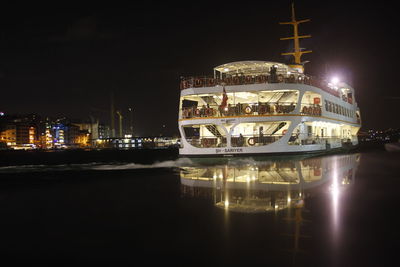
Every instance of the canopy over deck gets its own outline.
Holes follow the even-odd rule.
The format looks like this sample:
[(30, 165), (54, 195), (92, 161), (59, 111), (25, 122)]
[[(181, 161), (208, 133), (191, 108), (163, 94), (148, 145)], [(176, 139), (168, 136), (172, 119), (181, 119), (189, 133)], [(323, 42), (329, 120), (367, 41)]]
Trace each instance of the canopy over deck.
[(219, 72), (220, 74), (233, 75), (250, 75), (269, 74), (271, 67), (274, 66), (277, 68), (277, 74), (282, 74), (286, 75), (289, 72), (297, 73), (297, 70), (293, 69), (287, 65), (282, 63), (266, 61), (238, 61), (236, 62), (232, 62), (221, 65), (214, 68), (214, 73)]

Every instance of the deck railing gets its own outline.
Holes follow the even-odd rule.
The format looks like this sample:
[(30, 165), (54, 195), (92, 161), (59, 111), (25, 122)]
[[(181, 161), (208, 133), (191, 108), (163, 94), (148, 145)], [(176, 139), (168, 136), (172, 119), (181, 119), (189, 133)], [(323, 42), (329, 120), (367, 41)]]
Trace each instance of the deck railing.
[(203, 76), (183, 78), (180, 83), (180, 89), (182, 90), (190, 88), (213, 87), (219, 85), (225, 85), (229, 86), (234, 85), (257, 84), (276, 83), (284, 83), (305, 84), (317, 87), (339, 98), (341, 97), (338, 91), (333, 89), (328, 86), (328, 83), (310, 76), (300, 76), (297, 78), (293, 75), (286, 76), (282, 75), (273, 76), (271, 75), (257, 75), (251, 76), (235, 76), (227, 77), (222, 79), (209, 76)]
[(281, 134), (272, 134), (268, 135), (261, 135), (263, 136), (257, 135), (252, 135), (232, 136), (231, 139), (231, 146), (234, 147), (244, 147), (261, 146), (270, 144), (275, 142), (279, 140), (283, 135)]
[(291, 145), (303, 145), (322, 144), (322, 145), (329, 144), (333, 144), (337, 143), (338, 144), (344, 142), (348, 140), (348, 138), (343, 138), (336, 136), (327, 136), (321, 137), (317, 135), (310, 135), (305, 138), (300, 139), (300, 138), (299, 134), (295, 134), (293, 133), (289, 139), (288, 144)]
[(211, 148), (222, 147), (226, 147), (227, 143), (227, 141), (226, 137), (225, 137), (206, 136), (201, 138), (197, 137), (187, 138), (186, 141), (190, 144), (195, 147), (202, 148)]
[[(270, 144), (276, 142), (286, 134), (265, 134), (263, 135), (237, 135), (231, 136), (231, 147), (245, 147), (262, 146)], [(292, 134), (289, 139), (288, 144), (291, 145), (313, 145), (317, 144), (321, 145), (346, 143), (351, 142), (353, 138), (343, 138), (336, 136), (328, 136), (320, 137), (316, 135), (312, 135), (305, 137), (307, 138), (300, 139), (298, 134)], [(202, 137), (194, 137), (185, 139), (187, 142), (195, 147), (202, 148), (210, 148), (227, 147), (227, 137), (204, 136)]]
[[(258, 136), (254, 135), (231, 136), (231, 147), (243, 147), (260, 146), (270, 144), (280, 139), (284, 135), (280, 134), (273, 134), (269, 135)], [(195, 137), (185, 139), (187, 142), (195, 147), (202, 148), (209, 148), (226, 147), (227, 143), (227, 137), (204, 136), (196, 139)]]
[[(257, 103), (243, 103), (234, 105), (229, 103), (227, 107), (223, 107), (216, 105), (209, 105), (201, 107), (186, 107), (181, 109), (181, 119), (196, 118), (219, 117), (241, 116), (262, 115), (283, 115), (293, 113), (296, 107), (292, 102), (270, 102), (266, 103), (261, 102)], [(306, 105), (302, 104), (302, 108), (299, 112), (304, 115), (321, 116), (321, 105)]]

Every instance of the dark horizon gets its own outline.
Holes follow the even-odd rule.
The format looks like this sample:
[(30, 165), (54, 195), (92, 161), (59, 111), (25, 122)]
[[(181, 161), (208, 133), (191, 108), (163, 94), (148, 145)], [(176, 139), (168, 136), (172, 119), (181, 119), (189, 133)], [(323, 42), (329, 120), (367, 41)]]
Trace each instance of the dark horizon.
[[(123, 8), (96, 7), (86, 8), (55, 8), (50, 12), (46, 9), (23, 10), (11, 7), (0, 20), (1, 33), (0, 40), (0, 83), (1, 89), (0, 111), (10, 114), (19, 113), (36, 113), (43, 116), (62, 116), (84, 119), (92, 115), (109, 125), (110, 91), (115, 93), (116, 108), (126, 112), (129, 107), (134, 108), (134, 129), (138, 135), (158, 135), (161, 128), (165, 124), (165, 135), (178, 134), (177, 124), (180, 76), (211, 74), (213, 67), (230, 62), (244, 60), (262, 60), (288, 63), (290, 58), (280, 56), (280, 53), (289, 51), (291, 42), (278, 39), (290, 35), (290, 27), (278, 23), (290, 20), (290, 1), (276, 3), (246, 2), (246, 5), (218, 5), (205, 3), (200, 6), (176, 4), (143, 3)], [(332, 75), (340, 77), (354, 87), (363, 122), (363, 129), (377, 129), (400, 128), (396, 107), (400, 103), (396, 82), (397, 48), (400, 42), (396, 37), (396, 11), (384, 2), (377, 3), (327, 2), (310, 1), (304, 2), (296, 1), (296, 15), (298, 19), (310, 18), (311, 22), (300, 25), (301, 34), (311, 34), (313, 38), (303, 40), (301, 46), (314, 52), (303, 56), (303, 60), (310, 60), (306, 65), (306, 73), (316, 76)]]

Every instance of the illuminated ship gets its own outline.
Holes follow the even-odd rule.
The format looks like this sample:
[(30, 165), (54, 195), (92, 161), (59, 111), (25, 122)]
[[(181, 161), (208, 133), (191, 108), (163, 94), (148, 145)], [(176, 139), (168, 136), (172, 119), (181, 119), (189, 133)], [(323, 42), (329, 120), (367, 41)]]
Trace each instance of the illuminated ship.
[(320, 80), (305, 74), (301, 56), (312, 51), (304, 51), (300, 48), (299, 39), (311, 37), (307, 35), (298, 36), (298, 25), (310, 20), (296, 20), (294, 8), (292, 4), (292, 21), (281, 23), (293, 25), (294, 35), (280, 40), (294, 40), (294, 51), (283, 55), (293, 55), (294, 64), (287, 64), (265, 61), (241, 61), (224, 64), (214, 68), (214, 75), (210, 77), (193, 77), (183, 78), (180, 85), (179, 128), (181, 139), (180, 156), (236, 155), (251, 154), (320, 152), (353, 147), (358, 144), (357, 134), (361, 126), (360, 111), (356, 102), (354, 89), (348, 84), (335, 79), (330, 81)]

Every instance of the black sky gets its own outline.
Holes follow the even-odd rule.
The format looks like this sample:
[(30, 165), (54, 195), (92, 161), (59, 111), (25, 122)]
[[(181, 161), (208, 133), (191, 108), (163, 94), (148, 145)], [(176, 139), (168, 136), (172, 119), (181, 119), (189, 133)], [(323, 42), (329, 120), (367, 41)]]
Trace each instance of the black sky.
[[(134, 110), (134, 124), (138, 135), (158, 135), (165, 124), (164, 135), (177, 133), (177, 116), (180, 76), (211, 74), (214, 66), (240, 60), (264, 60), (289, 62), (279, 54), (291, 48), (289, 41), (279, 41), (280, 37), (290, 36), (290, 27), (278, 23), (290, 20), (290, 1), (279, 1), (213, 2), (161, 3), (149, 1), (145, 3), (117, 7), (103, 6), (50, 8), (38, 7), (26, 8), (15, 7), (2, 9), (0, 19), (0, 110), (9, 113), (38, 113), (42, 115), (59, 116), (63, 115), (73, 118), (86, 118), (90, 115), (98, 117), (104, 122), (109, 123), (109, 94), (112, 89), (116, 96), (116, 106), (124, 112), (131, 106)], [(364, 129), (400, 128), (399, 109), (400, 105), (397, 66), (399, 62), (398, 18), (396, 8), (384, 1), (370, 3), (363, 1), (296, 1), (296, 10), (298, 19), (311, 18), (311, 22), (301, 25), (301, 34), (311, 34), (313, 38), (305, 40), (301, 46), (314, 51), (302, 58), (311, 62), (306, 65), (306, 73), (319, 76), (329, 73), (340, 76), (354, 87), (362, 116)]]

